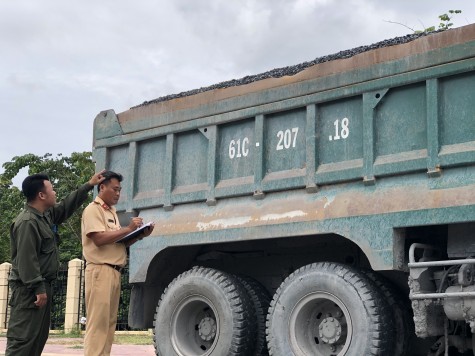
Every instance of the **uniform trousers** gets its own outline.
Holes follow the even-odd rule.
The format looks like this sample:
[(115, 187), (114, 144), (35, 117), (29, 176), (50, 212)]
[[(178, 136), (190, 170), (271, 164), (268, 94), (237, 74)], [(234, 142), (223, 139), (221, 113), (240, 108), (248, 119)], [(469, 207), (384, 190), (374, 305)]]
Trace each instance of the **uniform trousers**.
[(33, 290), (29, 289), (20, 282), (11, 281), (10, 286), (12, 292), (9, 304), (11, 308), (7, 334), (7, 344), (5, 356), (40, 356), (48, 338), (49, 332), (51, 314), (52, 292), (50, 283), (44, 282), (47, 296), (47, 302), (45, 306), (41, 308), (35, 307), (36, 296)]
[(86, 329), (84, 343), (84, 356), (106, 356), (110, 355), (116, 327), (120, 293), (120, 280), (121, 274), (110, 266), (106, 265), (87, 264), (85, 275)]

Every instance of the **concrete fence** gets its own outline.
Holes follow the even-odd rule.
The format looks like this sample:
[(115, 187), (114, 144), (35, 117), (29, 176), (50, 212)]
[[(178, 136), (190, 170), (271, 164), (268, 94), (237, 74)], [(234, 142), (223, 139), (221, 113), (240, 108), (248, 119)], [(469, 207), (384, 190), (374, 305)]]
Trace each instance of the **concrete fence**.
[[(83, 302), (81, 284), (81, 272), (83, 268), (83, 261), (79, 259), (74, 259), (68, 262), (68, 266), (66, 300), (64, 326), (64, 330), (67, 334), (78, 327), (78, 323), (80, 316), (81, 307)], [(11, 263), (4, 263), (0, 265), (0, 329), (5, 330), (8, 324), (9, 312), (8, 302), (9, 298), (8, 278), (11, 268)]]
[(0, 329), (5, 329), (8, 321), (9, 308), (8, 307), (9, 293), (8, 282), (8, 278), (11, 268), (11, 263), (4, 263), (0, 265)]

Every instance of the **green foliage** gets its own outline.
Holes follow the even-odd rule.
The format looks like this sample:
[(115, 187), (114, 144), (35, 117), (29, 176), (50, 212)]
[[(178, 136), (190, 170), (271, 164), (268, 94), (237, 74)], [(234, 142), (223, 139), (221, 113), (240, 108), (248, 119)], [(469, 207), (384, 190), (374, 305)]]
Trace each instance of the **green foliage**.
[(416, 33), (425, 32), (432, 32), (438, 30), (447, 30), (453, 26), (453, 24), (451, 21), (454, 15), (459, 14), (463, 11), (459, 10), (449, 10), (448, 13), (445, 13), (438, 16), (440, 22), (437, 29), (436, 30), (436, 26), (432, 26), (427, 28), (422, 31), (415, 31)]
[[(82, 184), (88, 181), (94, 173), (94, 165), (92, 161), (90, 151), (81, 153), (72, 153), (70, 157), (65, 157), (60, 154), (55, 157), (48, 153), (43, 156), (37, 156), (33, 154), (29, 154), (14, 157), (11, 161), (3, 164), (4, 173), (0, 175), (0, 263), (10, 260), (9, 227), (25, 204), (25, 200), (20, 190), (13, 185), (12, 181), (23, 168), (28, 168), (28, 175), (42, 172), (48, 174), (56, 192), (58, 201)], [(81, 219), (82, 209), (78, 209), (67, 221), (60, 226), (59, 231), (61, 237), (60, 256), (61, 262), (66, 262), (74, 258), (81, 258)], [(92, 197), (84, 204), (84, 206), (91, 201)]]
[(450, 28), (454, 25), (451, 21), (454, 15), (456, 15), (462, 13), (462, 10), (449, 10), (448, 13), (445, 13), (438, 16), (440, 22), (439, 23), (438, 27), (436, 26), (432, 26), (428, 27), (423, 30), (417, 30), (402, 23), (393, 21), (387, 21), (387, 22), (400, 25), (412, 31), (417, 34), (418, 33), (423, 33), (432, 32), (437, 30), (441, 31), (446, 30)]
[(6, 261), (10, 261), (10, 243), (9, 232), (10, 226), (14, 219), (20, 212), (24, 203), (24, 198), (21, 192), (18, 188), (9, 185), (7, 180), (5, 183), (3, 175), (0, 175), (0, 264)]
[(439, 24), (439, 29), (444, 30), (446, 30), (453, 26), (453, 23), (450, 22), (454, 14), (459, 14), (463, 11), (459, 10), (449, 10), (449, 14), (446, 13), (439, 16), (439, 18), (441, 21)]

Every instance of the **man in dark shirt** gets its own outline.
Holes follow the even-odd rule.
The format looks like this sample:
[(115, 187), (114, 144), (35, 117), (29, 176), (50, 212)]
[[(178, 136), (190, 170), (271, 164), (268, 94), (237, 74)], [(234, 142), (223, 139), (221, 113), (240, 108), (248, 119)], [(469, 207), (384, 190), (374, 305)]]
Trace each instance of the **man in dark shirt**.
[(47, 175), (39, 174), (29, 176), (22, 182), (22, 191), (26, 198), (27, 203), (10, 228), (12, 269), (9, 278), (9, 282), (12, 293), (10, 300), (11, 312), (8, 326), (6, 356), (40, 356), (48, 337), (49, 331), (52, 296), (51, 291), (51, 283), (56, 277), (59, 265), (57, 240), (57, 225), (62, 223), (74, 213), (88, 197), (88, 192), (103, 180), (102, 171), (96, 174), (86, 183), (70, 194), (59, 203), (56, 202), (56, 193)]

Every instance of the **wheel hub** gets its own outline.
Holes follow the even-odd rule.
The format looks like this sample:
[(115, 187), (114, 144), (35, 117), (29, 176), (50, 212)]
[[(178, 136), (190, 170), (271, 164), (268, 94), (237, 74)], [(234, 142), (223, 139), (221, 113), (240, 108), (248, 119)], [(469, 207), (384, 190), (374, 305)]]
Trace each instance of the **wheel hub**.
[(319, 335), (322, 341), (328, 344), (333, 344), (337, 342), (341, 337), (342, 329), (340, 322), (335, 318), (331, 317), (327, 317), (322, 320), (319, 326)]
[(215, 320), (209, 317), (204, 317), (200, 322), (198, 328), (198, 332), (201, 339), (205, 341), (209, 341), (213, 339), (216, 335), (216, 333), (217, 329)]

